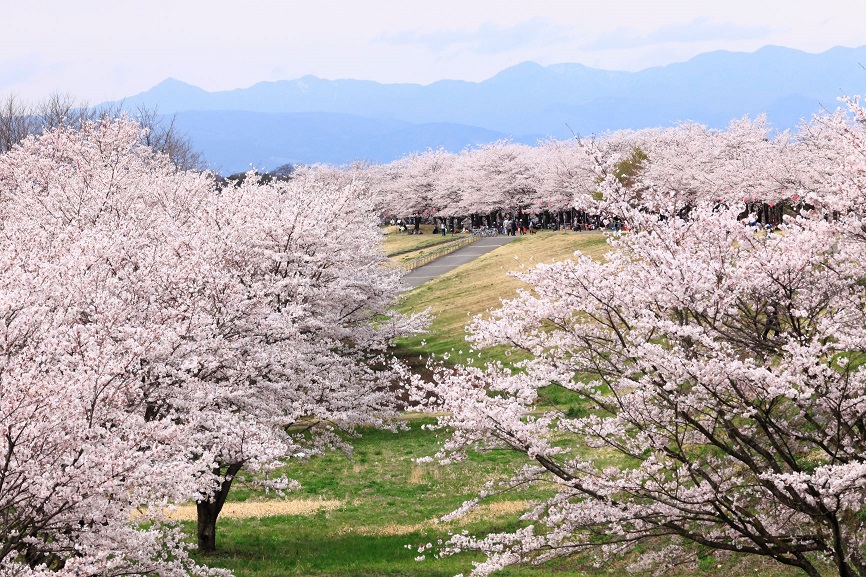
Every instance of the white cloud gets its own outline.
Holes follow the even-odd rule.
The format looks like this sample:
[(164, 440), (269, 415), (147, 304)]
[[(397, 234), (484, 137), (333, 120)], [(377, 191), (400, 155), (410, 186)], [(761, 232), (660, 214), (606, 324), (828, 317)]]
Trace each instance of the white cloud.
[(531, 47), (555, 44), (569, 39), (569, 29), (554, 25), (544, 18), (535, 18), (507, 26), (491, 22), (487, 22), (473, 29), (462, 28), (424, 32), (405, 30), (393, 33), (382, 34), (377, 40), (383, 43), (397, 46), (420, 45), (432, 52), (443, 52), (455, 49), (462, 49), (484, 54), (501, 53)]

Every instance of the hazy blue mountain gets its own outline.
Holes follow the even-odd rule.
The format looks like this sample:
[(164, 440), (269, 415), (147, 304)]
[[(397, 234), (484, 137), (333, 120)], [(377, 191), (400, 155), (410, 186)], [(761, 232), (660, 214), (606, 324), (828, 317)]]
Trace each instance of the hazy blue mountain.
[[(176, 125), (181, 131), (187, 133), (204, 155), (210, 168), (225, 175), (248, 170), (252, 167), (262, 170), (269, 170), (286, 163), (299, 164), (327, 163), (341, 166), (359, 159), (384, 164), (411, 152), (440, 147), (456, 151), (466, 147), (506, 138), (505, 134), (485, 129), (447, 123), (412, 123), (396, 120), (374, 119), (360, 116), (322, 112), (294, 113), (268, 113), (245, 111), (185, 111), (176, 114)], [(529, 142), (535, 142), (537, 137), (529, 137)]]
[(835, 109), (839, 95), (866, 92), (866, 48), (834, 48), (818, 55), (786, 48), (769, 46), (752, 53), (716, 52), (701, 54), (685, 62), (633, 72), (605, 71), (571, 63), (543, 66), (528, 61), (509, 68), (482, 82), (444, 80), (427, 85), (385, 84), (362, 80), (325, 80), (310, 76), (294, 80), (258, 83), (248, 88), (211, 93), (170, 78), (148, 91), (126, 99), (126, 105), (158, 106), (160, 113), (179, 113), (178, 119), (210, 162), (225, 169), (257, 163), (268, 169), (280, 159), (303, 162), (344, 162), (356, 159), (387, 161), (412, 151), (441, 146), (451, 150), (503, 137), (532, 142), (539, 136), (566, 137), (618, 129), (669, 125), (689, 119), (721, 128), (733, 118), (766, 113), (774, 127), (790, 128), (822, 107)]

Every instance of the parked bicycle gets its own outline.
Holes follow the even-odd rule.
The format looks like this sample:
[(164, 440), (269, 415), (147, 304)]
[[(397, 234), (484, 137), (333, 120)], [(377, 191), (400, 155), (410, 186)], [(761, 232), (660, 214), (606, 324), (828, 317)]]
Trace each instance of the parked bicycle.
[(471, 229), (471, 234), (475, 236), (479, 236), (490, 237), (499, 235), (499, 230), (494, 227), (488, 227), (484, 227), (476, 228)]

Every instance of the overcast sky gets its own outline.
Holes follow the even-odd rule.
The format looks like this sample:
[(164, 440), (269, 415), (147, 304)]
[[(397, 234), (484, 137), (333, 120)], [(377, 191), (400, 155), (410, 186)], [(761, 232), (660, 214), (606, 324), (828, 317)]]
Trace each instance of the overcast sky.
[(294, 79), (308, 74), (329, 79), (350, 78), (426, 84), (444, 78), (480, 81), (509, 66), (529, 60), (545, 65), (571, 61), (604, 69), (634, 70), (686, 60), (699, 53), (716, 50), (751, 51), (770, 43), (816, 53), (834, 46), (866, 46), (865, 0), (494, 0), (305, 0), (1, 0), (4, 25), (0, 37), (0, 97), (12, 93), (32, 101), (59, 90), (91, 103), (135, 95), (171, 76), (211, 91), (246, 87), (263, 80)]

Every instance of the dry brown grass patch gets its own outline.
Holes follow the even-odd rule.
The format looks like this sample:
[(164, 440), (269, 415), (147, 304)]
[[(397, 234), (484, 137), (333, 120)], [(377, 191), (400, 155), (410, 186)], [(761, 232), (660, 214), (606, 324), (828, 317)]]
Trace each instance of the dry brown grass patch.
[[(342, 506), (343, 502), (339, 500), (289, 500), (285, 501), (261, 501), (229, 502), (225, 504), (220, 514), (220, 518), (256, 518), (289, 515), (309, 515), (324, 510), (332, 510)], [(185, 521), (192, 521), (196, 519), (196, 506), (191, 504), (177, 506), (166, 510), (166, 516), (172, 520)]]
[(410, 484), (415, 484), (415, 485), (423, 483), (429, 480), (435, 480), (441, 478), (441, 470), (438, 468), (423, 467), (418, 465), (413, 465), (408, 476), (407, 481)]

